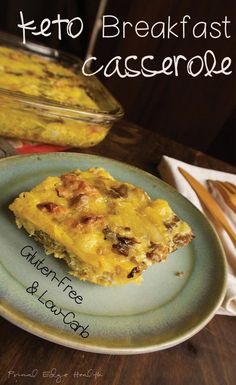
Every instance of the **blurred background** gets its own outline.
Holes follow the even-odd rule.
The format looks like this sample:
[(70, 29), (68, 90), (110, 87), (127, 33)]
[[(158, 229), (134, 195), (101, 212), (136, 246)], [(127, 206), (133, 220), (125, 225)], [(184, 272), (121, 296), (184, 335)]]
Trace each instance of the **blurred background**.
[(223, 0), (122, 0), (39, 0), (35, 1), (23, 0), (7, 0), (1, 2), (0, 23), (0, 29), (21, 36), (22, 32), (17, 26), (20, 21), (19, 13), (22, 9), (26, 22), (33, 19), (38, 26), (43, 18), (55, 19), (58, 12), (64, 18), (71, 19), (79, 15), (84, 21), (84, 30), (81, 36), (76, 39), (72, 39), (62, 32), (62, 41), (57, 40), (56, 30), (50, 37), (40, 37), (36, 39), (49, 46), (62, 49), (77, 55), (84, 59), (88, 49), (99, 7), (105, 6), (105, 14), (111, 14), (117, 16), (120, 21), (129, 21), (134, 24), (140, 20), (146, 20), (150, 25), (159, 20), (164, 22), (169, 15), (173, 22), (180, 21), (185, 14), (190, 15), (193, 22), (204, 21), (209, 23), (213, 21), (222, 21), (226, 15), (231, 22), (229, 29), (230, 39), (222, 37), (218, 39), (194, 39), (189, 36), (185, 39), (168, 39), (138, 38), (132, 31), (125, 40), (120, 37), (103, 40), (99, 31), (93, 50), (93, 55), (98, 58), (98, 63), (103, 64), (116, 55), (124, 56), (135, 55), (142, 57), (146, 55), (154, 55), (157, 59), (157, 63), (161, 63), (164, 57), (182, 54), (189, 58), (198, 55), (203, 56), (206, 50), (211, 49), (215, 54), (220, 63), (225, 56), (230, 56), (233, 61), (233, 73), (229, 76), (221, 75), (209, 77), (200, 76), (193, 78), (184, 72), (177, 78), (171, 76), (161, 75), (151, 78), (142, 77), (121, 79), (116, 75), (105, 79), (102, 74), (98, 75), (102, 81), (123, 106), (125, 110), (125, 118), (148, 129), (229, 162), (236, 165), (236, 86), (235, 65), (236, 47), (235, 36), (236, 0)]

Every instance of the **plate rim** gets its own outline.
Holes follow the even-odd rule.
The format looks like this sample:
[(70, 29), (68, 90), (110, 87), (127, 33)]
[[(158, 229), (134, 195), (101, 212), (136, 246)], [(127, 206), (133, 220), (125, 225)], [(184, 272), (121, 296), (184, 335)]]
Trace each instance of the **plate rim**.
[(40, 322), (32, 320), (23, 313), (17, 310), (5, 301), (1, 301), (0, 306), (0, 315), (8, 321), (20, 328), (36, 336), (48, 341), (67, 347), (87, 352), (102, 354), (127, 355), (149, 353), (162, 350), (173, 347), (187, 340), (196, 334), (206, 326), (211, 321), (222, 302), (226, 293), (227, 275), (227, 264), (224, 250), (218, 234), (211, 223), (195, 205), (184, 196), (178, 192), (175, 188), (156, 176), (140, 168), (115, 159), (103, 156), (83, 153), (69, 152), (54, 152), (52, 153), (37, 153), (20, 155), (16, 155), (0, 159), (0, 170), (3, 163), (13, 160), (17, 161), (17, 159), (22, 160), (22, 158), (34, 158), (67, 157), (65, 156), (74, 157), (80, 156), (90, 158), (97, 158), (114, 163), (119, 164), (144, 175), (150, 177), (154, 180), (158, 179), (163, 184), (171, 191), (180, 195), (182, 199), (188, 202), (194, 210), (201, 214), (201, 215), (208, 224), (215, 237), (215, 240), (218, 244), (219, 250), (221, 257), (223, 269), (222, 274), (222, 285), (220, 290), (220, 294), (215, 302), (207, 313), (208, 315), (203, 317), (202, 321), (181, 334), (177, 337), (172, 338), (171, 341), (136, 347), (126, 347), (102, 346), (94, 344), (89, 344), (83, 343), (78, 340), (73, 341), (73, 336), (66, 332), (47, 325), (42, 325)]

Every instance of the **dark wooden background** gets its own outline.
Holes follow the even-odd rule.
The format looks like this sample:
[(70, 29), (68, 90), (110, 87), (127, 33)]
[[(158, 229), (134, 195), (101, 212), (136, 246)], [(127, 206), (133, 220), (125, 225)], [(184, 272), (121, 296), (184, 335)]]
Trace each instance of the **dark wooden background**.
[[(178, 78), (163, 75), (152, 78), (143, 78), (121, 79), (114, 77), (105, 80), (107, 86), (126, 108), (127, 118), (147, 128), (180, 142), (225, 158), (229, 161), (236, 162), (234, 155), (236, 151), (236, 127), (235, 123), (236, 103), (236, 80), (235, 75), (209, 78), (202, 76), (194, 78), (183, 74)], [(146, 20), (151, 24), (158, 20), (165, 20), (169, 14), (173, 21), (180, 21), (185, 14), (190, 15), (193, 21), (221, 21), (226, 14), (230, 20), (235, 22), (236, 1), (206, 0), (197, 1), (191, 0), (136, 0), (130, 1), (120, 0), (119, 2), (109, 1), (106, 13), (110, 13), (118, 16), (120, 20), (128, 20), (134, 23), (140, 20)], [(195, 39), (190, 37), (167, 40), (147, 38), (141, 39), (130, 33), (128, 39), (118, 39), (114, 45), (114, 39), (99, 39), (95, 53), (97, 57), (101, 56), (104, 62), (116, 55), (125, 56), (135, 54), (141, 57), (150, 54), (154, 55), (160, 64), (164, 57), (182, 54), (190, 58), (196, 55), (202, 55), (208, 49), (214, 50), (217, 58), (221, 59), (226, 56), (235, 57), (235, 38), (233, 28), (230, 28), (232, 39)]]
[[(236, 81), (235, 72), (229, 76), (219, 75), (212, 78), (201, 76), (196, 78), (183, 74), (178, 78), (162, 75), (152, 78), (141, 78), (121, 79), (115, 76), (107, 79), (101, 76), (101, 79), (122, 104), (126, 112), (126, 118), (160, 134), (197, 149), (207, 152), (236, 165)], [(126, 38), (103, 39), (99, 36), (94, 54), (99, 60), (103, 64), (116, 55), (125, 56), (133, 54), (141, 57), (148, 54), (156, 57), (159, 63), (167, 56), (182, 54), (190, 58), (196, 55), (203, 55), (207, 49), (212, 49), (219, 60), (229, 55), (233, 60), (233, 66), (235, 66), (235, 31), (233, 24), (236, 18), (236, 0), (218, 0), (128, 0), (109, 0), (105, 14), (112, 14), (118, 16), (120, 21), (125, 20), (134, 23), (140, 20), (145, 20), (151, 24), (159, 20), (165, 21), (169, 14), (173, 21), (180, 21), (185, 14), (190, 15), (193, 22), (204, 21), (210, 22), (223, 20), (226, 15), (231, 22), (229, 30), (232, 37), (228, 39), (224, 38), (216, 39), (194, 39), (189, 36), (184, 40), (180, 38), (168, 40), (136, 37), (131, 31)], [(97, 10), (99, 0), (41, 0), (37, 1), (19, 0), (10, 0), (1, 2), (0, 23), (1, 29), (20, 34), (22, 32), (16, 27), (19, 20), (19, 10), (23, 10), (25, 16), (28, 20), (35, 19), (38, 24), (44, 17), (55, 18), (57, 13), (69, 18), (80, 16), (84, 19), (85, 30), (81, 37), (74, 40), (63, 35), (63, 40), (59, 43), (54, 34), (49, 38), (41, 38), (42, 43), (73, 52), (84, 58), (93, 23)]]

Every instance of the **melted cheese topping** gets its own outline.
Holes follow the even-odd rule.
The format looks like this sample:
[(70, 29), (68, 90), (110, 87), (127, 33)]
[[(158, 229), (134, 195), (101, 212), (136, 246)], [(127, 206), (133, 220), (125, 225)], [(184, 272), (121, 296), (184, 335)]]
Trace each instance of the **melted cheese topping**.
[[(82, 75), (75, 73), (72, 68), (65, 67), (58, 63), (35, 54), (0, 46), (0, 88), (5, 90), (12, 91), (31, 96), (42, 98), (50, 102), (57, 102), (63, 107), (70, 107), (88, 110), (99, 113), (100, 110), (97, 104), (93, 99)], [(107, 133), (109, 126), (106, 124), (99, 124), (92, 121), (84, 121), (80, 120), (78, 115), (77, 119), (64, 118), (59, 115), (50, 114), (50, 107), (44, 111), (36, 106), (28, 104), (27, 107), (14, 98), (10, 98), (0, 94), (0, 102), (1, 106), (0, 117), (0, 134), (4, 136), (13, 137), (40, 142), (71, 146), (76, 147), (86, 147), (94, 145), (103, 140)]]
[(96, 104), (88, 95), (85, 83), (82, 77), (75, 73), (72, 69), (64, 67), (58, 63), (49, 60), (37, 55), (1, 46), (0, 47), (0, 88), (24, 93), (28, 95), (43, 97), (63, 104), (77, 106), (84, 106), (92, 109), (99, 110)]
[(123, 183), (115, 179), (107, 172), (100, 168), (93, 168), (86, 171), (77, 170), (59, 177), (49, 177), (31, 191), (23, 193), (10, 205), (10, 209), (14, 212), (19, 226), (23, 225), (30, 235), (37, 235), (41, 231), (58, 245), (63, 246), (59, 253), (54, 251), (55, 245), (46, 247), (47, 251), (59, 258), (64, 258), (70, 266), (72, 274), (86, 280), (105, 285), (110, 285), (127, 283), (133, 280), (139, 282), (143, 270), (154, 263), (164, 260), (168, 254), (178, 247), (189, 243), (192, 238), (192, 233), (190, 227), (175, 215), (166, 201), (159, 199), (152, 201), (148, 195), (143, 190), (128, 183)]

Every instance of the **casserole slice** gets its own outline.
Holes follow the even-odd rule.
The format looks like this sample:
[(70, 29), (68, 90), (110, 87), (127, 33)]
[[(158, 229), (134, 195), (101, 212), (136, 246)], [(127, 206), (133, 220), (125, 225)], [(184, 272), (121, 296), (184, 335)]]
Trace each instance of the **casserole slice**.
[(65, 259), (71, 274), (83, 280), (106, 286), (124, 284), (134, 281), (138, 284), (142, 279), (142, 272), (153, 264), (165, 260), (168, 254), (182, 246), (186, 246), (194, 238), (191, 228), (173, 212), (168, 203), (163, 199), (152, 200), (145, 191), (131, 184), (119, 181), (114, 178), (106, 171), (100, 168), (92, 168), (86, 171), (76, 170), (60, 176), (49, 177), (30, 191), (21, 193), (10, 206), (10, 210), (15, 214), (17, 226), (24, 229), (38, 241), (42, 243), (47, 254), (53, 254), (55, 258)]

